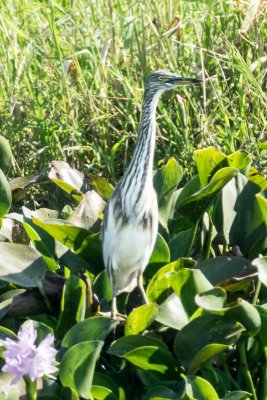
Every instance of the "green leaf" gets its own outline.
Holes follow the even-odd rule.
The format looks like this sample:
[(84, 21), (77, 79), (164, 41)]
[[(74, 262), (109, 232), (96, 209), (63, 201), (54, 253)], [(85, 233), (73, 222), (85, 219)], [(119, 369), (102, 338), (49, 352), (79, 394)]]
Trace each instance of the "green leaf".
[(12, 197), (10, 187), (6, 177), (5, 176), (2, 170), (0, 168), (0, 219), (4, 217), (10, 209), (12, 201)]
[(140, 306), (132, 311), (127, 318), (125, 325), (125, 336), (134, 335), (139, 333), (145, 330), (154, 321), (158, 314), (158, 308), (157, 304), (145, 304), (141, 306)]
[(95, 372), (93, 379), (92, 388), (92, 393), (93, 397), (100, 396), (101, 392), (103, 391), (98, 388), (104, 389), (103, 388), (108, 390), (110, 392), (115, 396), (115, 400), (125, 400), (125, 396), (124, 389), (120, 386), (118, 386), (118, 383), (113, 380), (107, 373), (103, 373)]
[(191, 268), (196, 264), (192, 259), (182, 258), (171, 263), (166, 265), (157, 271), (156, 273), (150, 281), (147, 288), (146, 293), (148, 298), (151, 303), (157, 300), (160, 302), (164, 300), (168, 295), (172, 293), (172, 280), (177, 271), (181, 270), (183, 268)]
[(222, 189), (221, 195), (216, 204), (213, 215), (213, 222), (218, 232), (222, 234), (229, 245), (234, 246), (239, 246), (243, 254), (252, 258), (262, 252), (267, 233), (267, 223), (264, 219), (263, 212), (257, 201), (256, 195), (260, 192), (260, 187), (249, 180), (240, 173)]
[(206, 186), (214, 173), (219, 169), (223, 167), (228, 167), (227, 159), (226, 155), (214, 147), (208, 147), (208, 148), (196, 150), (194, 152), (194, 156), (196, 163), (198, 171), (200, 182), (202, 187)]
[(208, 290), (212, 288), (212, 285), (200, 271), (196, 269), (184, 269), (179, 271), (172, 281), (172, 286), (175, 292), (180, 298), (184, 308), (185, 312), (190, 316), (196, 311), (197, 307), (195, 300), (195, 295), (203, 292)]
[(149, 261), (149, 264), (168, 263), (170, 260), (170, 254), (168, 246), (166, 242), (162, 236), (158, 233), (155, 245), (153, 252)]
[(9, 142), (6, 138), (1, 135), (0, 136), (0, 169), (6, 174), (8, 174), (12, 164), (12, 161), (13, 157), (11, 148)]
[(24, 287), (38, 287), (42, 284), (46, 271), (46, 266), (44, 261), (38, 252), (34, 249), (22, 244), (6, 243), (0, 243), (0, 279)]
[(62, 294), (61, 303), (61, 307), (55, 334), (58, 338), (62, 338), (71, 327), (75, 324), (83, 320), (85, 315), (86, 307), (86, 286), (84, 282), (79, 278), (71, 274), (68, 278), (64, 286)]
[(172, 400), (172, 399), (176, 400), (179, 398), (180, 398), (177, 392), (175, 392), (169, 388), (165, 386), (157, 386), (150, 388), (145, 395), (144, 399), (142, 400), (150, 400), (161, 399)]
[(169, 297), (166, 298), (162, 304), (160, 304), (158, 311), (158, 315), (156, 321), (166, 326), (179, 330), (189, 322), (189, 318), (184, 308), (180, 298), (173, 292)]
[(252, 394), (249, 393), (244, 391), (231, 391), (224, 396), (222, 400), (248, 400), (251, 396), (252, 398)]
[(85, 186), (85, 181), (84, 176), (85, 175), (70, 167), (69, 164), (64, 161), (52, 161), (50, 165), (50, 170), (48, 174), (49, 179), (50, 179), (57, 185), (66, 192), (72, 196), (75, 200), (80, 201), (82, 197), (82, 192)]
[(97, 274), (103, 270), (104, 266), (102, 256), (102, 249), (100, 235), (99, 233), (95, 234), (92, 234), (87, 230), (83, 228), (75, 226), (63, 220), (57, 219), (47, 220), (43, 221), (33, 218), (32, 221), (38, 226), (39, 226), (47, 232), (54, 238), (69, 248), (73, 250), (76, 254), (80, 256), (88, 262), (88, 270), (94, 274)]
[(172, 208), (173, 202), (176, 196), (174, 194), (176, 188), (180, 181), (182, 177), (182, 169), (179, 165), (174, 158), (170, 158), (165, 166), (158, 170), (154, 178), (154, 187), (157, 193), (158, 198), (159, 216), (159, 220), (161, 224), (166, 230), (168, 229), (167, 225), (170, 215)]
[(41, 237), (38, 231), (40, 228), (34, 225), (30, 219), (20, 214), (16, 213), (11, 213), (8, 217), (21, 223), (30, 239), (34, 245), (37, 251), (41, 253), (46, 264), (48, 269), (52, 272), (60, 268), (58, 264), (52, 255), (49, 247), (50, 243), (45, 240), (47, 239), (43, 236)]
[[(177, 333), (174, 344), (174, 351), (176, 356), (182, 365), (187, 369), (192, 372), (198, 369), (202, 363), (207, 361), (227, 348), (228, 346), (237, 342), (244, 328), (238, 323), (219, 315), (206, 314), (194, 319), (190, 322)], [(206, 335), (202, 335), (204, 331)]]
[(226, 309), (224, 308), (227, 298), (227, 296), (224, 289), (217, 287), (219, 288), (213, 288), (203, 293), (197, 294), (195, 298), (195, 301), (198, 306), (206, 310), (211, 311), (222, 311)]
[(190, 375), (184, 376), (185, 375), (182, 376), (185, 382), (185, 396), (182, 397), (181, 400), (185, 399), (186, 400), (190, 399), (199, 400), (205, 400), (210, 399), (215, 400), (219, 400), (219, 398), (216, 392), (210, 383), (206, 380), (198, 376)]
[(153, 337), (140, 335), (132, 335), (128, 336), (125, 336), (120, 338), (114, 342), (112, 344), (108, 350), (108, 353), (120, 357), (122, 357), (129, 352), (137, 348), (149, 346), (151, 346), (164, 349), (166, 350), (167, 348), (166, 344), (162, 341)]
[(229, 307), (226, 313), (230, 318), (237, 321), (243, 325), (250, 336), (256, 335), (259, 331), (261, 327), (261, 319), (256, 307), (248, 302), (242, 299), (238, 299), (238, 303), (233, 307)]
[(237, 168), (239, 171), (245, 175), (247, 175), (249, 171), (252, 160), (251, 156), (245, 152), (240, 150), (238, 150), (227, 157), (228, 162), (229, 166), (233, 168)]
[(114, 329), (117, 324), (115, 320), (105, 317), (95, 316), (86, 319), (78, 323), (71, 327), (65, 335), (60, 346), (64, 348), (69, 348), (77, 343), (94, 340), (104, 340), (109, 333)]
[(80, 396), (86, 399), (90, 399), (91, 397), (90, 393), (95, 367), (96, 362), (100, 355), (101, 350), (103, 346), (104, 342), (95, 340), (97, 341), (91, 341), (79, 343), (71, 347), (63, 356), (60, 366), (59, 377), (61, 382), (63, 386), (72, 388), (73, 390), (77, 391)]
[(114, 190), (112, 185), (102, 176), (101, 176), (90, 174), (90, 178), (92, 179), (92, 185), (96, 192), (107, 202), (112, 195), (113, 191)]
[(79, 397), (76, 391), (68, 387), (63, 387), (61, 390), (61, 395), (60, 399), (69, 400), (79, 400)]
[(184, 198), (183, 190), (178, 198), (176, 205), (176, 210), (186, 218), (190, 220), (194, 225), (200, 218), (209, 207), (216, 198), (219, 193), (224, 186), (234, 177), (238, 175), (238, 170), (230, 167), (226, 167), (219, 170), (212, 178), (208, 185), (204, 186), (202, 189), (188, 197)]
[(191, 228), (184, 231), (182, 231), (174, 235), (171, 239), (169, 243), (169, 246), (171, 254), (171, 260), (175, 260), (178, 258), (183, 257), (186, 253), (187, 255), (191, 245), (193, 232), (193, 228), (192, 230)]
[(220, 284), (224, 282), (226, 284), (229, 280), (233, 280), (234, 276), (240, 278), (255, 273), (255, 268), (250, 267), (250, 261), (246, 258), (238, 256), (233, 257), (229, 256), (219, 256), (214, 258), (213, 258), (199, 262), (196, 266), (196, 268), (200, 269), (206, 278), (214, 285)]
[(118, 400), (118, 397), (115, 397), (111, 390), (105, 387), (98, 386), (94, 385), (92, 385), (91, 391), (91, 395), (92, 395), (94, 400)]
[(123, 355), (123, 357), (139, 368), (147, 370), (157, 371), (170, 377), (175, 377), (177, 374), (177, 367), (176, 362), (172, 355), (169, 351), (153, 346), (144, 346), (142, 347), (138, 347)]
[(260, 316), (261, 320), (261, 326), (260, 330), (258, 334), (262, 344), (266, 349), (267, 345), (267, 334), (266, 336), (267, 328), (267, 305), (264, 305), (262, 306), (257, 305), (255, 306)]
[(2, 319), (10, 309), (12, 306), (14, 298), (19, 295), (25, 292), (25, 290), (23, 289), (17, 289), (13, 290), (10, 290), (0, 295), (0, 319)]

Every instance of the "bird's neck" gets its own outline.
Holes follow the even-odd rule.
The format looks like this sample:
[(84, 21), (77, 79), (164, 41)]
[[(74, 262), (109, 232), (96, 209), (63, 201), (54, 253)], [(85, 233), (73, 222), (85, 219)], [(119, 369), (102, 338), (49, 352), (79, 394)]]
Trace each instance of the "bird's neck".
[(127, 214), (140, 208), (146, 208), (146, 203), (149, 199), (149, 194), (152, 189), (153, 191), (153, 163), (155, 146), (156, 132), (156, 110), (159, 98), (162, 93), (159, 91), (153, 94), (151, 93), (145, 93), (142, 110), (142, 114), (137, 143), (131, 162), (123, 178), (123, 191), (122, 196), (127, 196), (130, 201), (126, 204), (129, 204), (129, 209), (125, 210)]

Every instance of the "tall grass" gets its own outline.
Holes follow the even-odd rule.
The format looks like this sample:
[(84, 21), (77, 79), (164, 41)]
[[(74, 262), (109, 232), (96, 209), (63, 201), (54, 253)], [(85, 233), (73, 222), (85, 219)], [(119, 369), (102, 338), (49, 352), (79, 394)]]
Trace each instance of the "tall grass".
[(266, 141), (266, 61), (263, 57), (267, 54), (266, 2), (262, 1), (253, 20), (246, 32), (240, 32), (248, 9), (248, 2), (207, 0), (199, 1), (180, 0), (150, 1), (112, 1), (60, 0), (54, 1), (0, 0), (0, 121), (1, 133), (11, 141), (16, 161), (13, 174), (27, 174), (42, 168), (53, 159), (63, 159), (82, 169), (100, 172), (114, 183), (128, 164), (138, 130), (144, 80), (149, 71), (161, 68), (175, 71), (184, 76), (203, 76), (206, 80), (202, 88), (182, 89), (175, 94), (165, 95), (159, 106), (157, 150), (155, 162), (159, 167), (171, 154), (181, 163), (187, 176), (193, 174), (192, 157), (193, 148), (214, 145), (229, 153), (244, 148), (253, 154), (256, 166), (262, 173), (266, 172), (266, 154), (259, 147), (259, 143)]

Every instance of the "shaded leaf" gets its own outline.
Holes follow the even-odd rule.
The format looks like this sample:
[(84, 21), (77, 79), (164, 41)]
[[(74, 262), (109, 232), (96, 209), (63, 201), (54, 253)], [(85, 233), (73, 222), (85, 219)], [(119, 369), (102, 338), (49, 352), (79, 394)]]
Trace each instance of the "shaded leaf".
[(211, 384), (206, 380), (201, 377), (192, 375), (183, 376), (185, 375), (182, 376), (185, 381), (185, 396), (182, 397), (181, 400), (183, 399), (190, 400), (188, 399), (205, 400), (210, 399), (215, 400), (219, 400), (219, 398), (216, 392)]
[(112, 344), (109, 348), (107, 353), (121, 357), (123, 356), (134, 349), (141, 347), (151, 346), (164, 349), (166, 350), (167, 348), (166, 344), (162, 341), (153, 337), (140, 335), (128, 335), (130, 336), (125, 336), (120, 338), (114, 342)]
[(158, 314), (156, 321), (157, 321), (166, 326), (179, 330), (189, 322), (189, 318), (184, 308), (180, 298), (174, 293), (173, 293), (165, 299), (163, 303), (159, 305)]
[(64, 337), (61, 344), (62, 348), (69, 348), (77, 343), (94, 340), (104, 340), (109, 333), (114, 329), (117, 324), (115, 320), (105, 317), (94, 316), (86, 319), (76, 324), (70, 328)]
[(61, 382), (63, 386), (69, 387), (78, 392), (80, 396), (86, 399), (91, 399), (90, 393), (95, 367), (96, 362), (98, 359), (104, 342), (95, 340), (97, 341), (91, 341), (79, 343), (71, 347), (63, 356), (60, 366), (59, 377)]
[(0, 279), (9, 282), (16, 284), (23, 287), (40, 287), (42, 281), (46, 272), (46, 266), (44, 261), (38, 252), (34, 249), (22, 244), (4, 243), (0, 243), (0, 251), (1, 255), (0, 262)]
[(13, 157), (11, 148), (9, 142), (6, 138), (1, 135), (0, 136), (0, 169), (6, 174), (8, 174), (12, 164), (12, 161)]
[[(219, 315), (206, 314), (194, 319), (190, 322), (177, 333), (174, 344), (174, 351), (176, 356), (182, 365), (190, 371), (194, 371), (198, 369), (202, 363), (218, 354), (227, 348), (228, 346), (237, 342), (244, 328), (238, 323)], [(204, 331), (206, 335), (202, 335)]]
[(143, 331), (154, 321), (158, 314), (158, 308), (157, 304), (145, 304), (141, 306), (140, 306), (132, 311), (127, 318), (125, 325), (125, 336), (134, 335), (139, 333)]
[(10, 187), (6, 177), (5, 176), (2, 170), (0, 168), (0, 219), (6, 215), (9, 210), (11, 206), (12, 201), (12, 197)]

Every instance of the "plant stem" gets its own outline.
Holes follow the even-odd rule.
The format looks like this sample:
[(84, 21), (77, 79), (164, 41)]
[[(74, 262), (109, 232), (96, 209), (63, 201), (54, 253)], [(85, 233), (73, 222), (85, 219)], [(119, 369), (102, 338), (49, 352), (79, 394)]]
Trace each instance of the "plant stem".
[(261, 286), (261, 282), (262, 281), (258, 280), (256, 286), (255, 292), (253, 297), (252, 304), (255, 304), (253, 305), (257, 304), (258, 298), (260, 292)]
[(199, 220), (198, 220), (193, 228), (193, 230), (192, 235), (190, 243), (188, 247), (188, 249), (185, 256), (186, 257), (190, 256), (190, 254), (192, 250), (196, 237), (196, 235), (199, 223)]
[(203, 260), (205, 260), (209, 258), (209, 256), (211, 248), (212, 237), (213, 225), (210, 216), (209, 217), (209, 227), (207, 236), (206, 243), (204, 251)]
[(37, 381), (31, 381), (31, 379), (27, 376), (25, 376), (24, 379), (26, 387), (26, 392), (27, 400), (36, 400), (37, 398)]
[(247, 384), (247, 388), (252, 394), (252, 398), (253, 400), (257, 400), (257, 397), (256, 392), (250, 372), (248, 366), (246, 354), (246, 341), (244, 338), (242, 341), (242, 338), (239, 344), (239, 351), (241, 363), (241, 367), (243, 371), (244, 376)]

